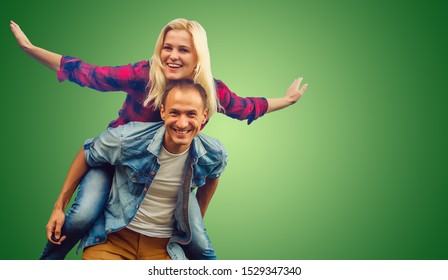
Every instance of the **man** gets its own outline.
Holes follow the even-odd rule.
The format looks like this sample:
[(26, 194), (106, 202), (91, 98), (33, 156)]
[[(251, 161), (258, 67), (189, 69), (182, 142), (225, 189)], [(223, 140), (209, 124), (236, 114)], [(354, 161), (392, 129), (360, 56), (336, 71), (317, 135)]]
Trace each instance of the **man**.
[[(163, 97), (160, 112), (163, 122), (155, 123), (132, 122), (116, 128), (111, 128), (96, 138), (87, 140), (71, 167), (62, 191), (55, 205), (47, 230), (47, 234), (59, 237), (64, 218), (63, 210), (68, 203), (77, 183), (90, 167), (111, 164), (116, 167), (108, 202), (102, 214), (80, 243), (80, 249), (84, 248), (83, 259), (215, 259), (216, 257), (203, 227), (202, 218), (216, 189), (219, 177), (223, 171), (227, 162), (227, 155), (221, 143), (217, 140), (199, 133), (202, 125), (207, 121), (208, 113), (206, 92), (201, 86), (188, 79), (169, 82)], [(197, 192), (197, 200), (192, 191), (196, 187), (200, 187)]]

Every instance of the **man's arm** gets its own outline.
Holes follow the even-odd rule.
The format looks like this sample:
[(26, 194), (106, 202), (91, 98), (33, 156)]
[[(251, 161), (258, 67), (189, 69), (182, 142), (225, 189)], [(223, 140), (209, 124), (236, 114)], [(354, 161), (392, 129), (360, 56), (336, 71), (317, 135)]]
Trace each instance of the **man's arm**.
[[(54, 244), (60, 244), (66, 238), (63, 236), (61, 237), (61, 229), (65, 219), (64, 209), (68, 204), (80, 181), (91, 166), (100, 166), (106, 164), (110, 164), (114, 165), (119, 164), (119, 158), (121, 154), (121, 137), (125, 134), (123, 130), (126, 125), (121, 127), (106, 130), (97, 137), (86, 140), (83, 146), (79, 151), (72, 163), (69, 170), (59, 196), (54, 206), (54, 208), (46, 227), (47, 235), (47, 239)], [(61, 238), (55, 241), (51, 238), (53, 234), (55, 239)]]
[[(64, 223), (65, 219), (65, 215), (64, 211), (80, 181), (84, 175), (90, 168), (85, 158), (84, 153), (84, 148), (81, 148), (75, 158), (71, 165), (65, 180), (61, 191), (57, 199), (55, 204), (51, 215), (46, 227), (47, 234), (47, 238), (51, 243), (56, 244), (60, 244), (67, 237), (63, 236), (61, 238), (61, 229)], [(53, 240), (52, 237), (53, 236), (57, 241)]]
[(212, 198), (217, 188), (219, 180), (219, 178), (206, 178), (206, 182), (205, 182), (204, 186), (198, 188), (196, 195), (196, 197), (198, 201), (201, 212), (201, 215), (203, 219), (205, 215), (205, 213)]

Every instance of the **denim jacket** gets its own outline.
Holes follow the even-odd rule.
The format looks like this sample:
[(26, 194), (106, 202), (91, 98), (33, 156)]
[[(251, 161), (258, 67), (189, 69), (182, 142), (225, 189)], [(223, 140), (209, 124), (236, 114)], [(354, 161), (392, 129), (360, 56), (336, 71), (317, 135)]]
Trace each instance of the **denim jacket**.
[[(131, 122), (116, 128), (110, 128), (97, 137), (87, 140), (84, 145), (84, 154), (87, 162), (91, 167), (107, 164), (115, 165), (115, 173), (107, 205), (105, 209), (93, 226), (81, 241), (79, 249), (105, 242), (109, 233), (117, 231), (128, 225), (133, 218), (151, 185), (152, 181), (156, 175), (160, 166), (158, 158), (161, 149), (165, 131), (163, 122), (152, 123), (146, 122)], [(179, 191), (175, 211), (176, 229), (167, 246), (167, 250), (172, 259), (186, 259), (185, 254), (180, 245), (188, 245), (192, 238), (190, 222), (201, 218), (198, 204), (193, 192), (194, 188), (204, 186), (206, 177), (217, 178), (223, 172), (227, 162), (227, 154), (221, 142), (215, 139), (200, 133), (192, 141), (189, 152), (189, 156), (184, 173), (184, 181)], [(209, 240), (203, 229), (203, 238)]]

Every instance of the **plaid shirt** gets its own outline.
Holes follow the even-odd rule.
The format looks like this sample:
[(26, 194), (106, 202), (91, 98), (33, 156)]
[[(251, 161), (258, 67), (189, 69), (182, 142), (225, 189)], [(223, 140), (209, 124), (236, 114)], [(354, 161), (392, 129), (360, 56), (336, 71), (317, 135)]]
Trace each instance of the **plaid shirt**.
[[(151, 106), (143, 107), (143, 101), (147, 95), (147, 89), (149, 78), (150, 65), (149, 61), (141, 61), (136, 63), (123, 66), (112, 67), (108, 66), (102, 67), (96, 66), (86, 63), (80, 59), (67, 56), (63, 56), (61, 60), (60, 70), (58, 72), (58, 80), (61, 82), (67, 79), (83, 87), (86, 86), (93, 89), (104, 92), (111, 91), (123, 91), (127, 93), (125, 101), (118, 114), (118, 118), (110, 122), (109, 127), (116, 127), (132, 121), (149, 122), (154, 122), (161, 121), (159, 110), (155, 109)], [(240, 120), (248, 120), (248, 124), (265, 114), (268, 108), (268, 104), (266, 98), (259, 98), (249, 97), (243, 98), (230, 91), (226, 85), (220, 80), (215, 80), (218, 98), (223, 110), (219, 113), (223, 113), (232, 118)]]

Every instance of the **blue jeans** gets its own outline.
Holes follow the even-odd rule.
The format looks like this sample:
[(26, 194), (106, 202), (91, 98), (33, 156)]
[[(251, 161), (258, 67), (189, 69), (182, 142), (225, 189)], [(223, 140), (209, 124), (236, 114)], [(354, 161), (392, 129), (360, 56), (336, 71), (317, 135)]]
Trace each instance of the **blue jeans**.
[[(66, 239), (59, 246), (48, 241), (40, 257), (41, 260), (63, 260), (70, 251), (92, 226), (103, 211), (107, 203), (114, 173), (114, 166), (104, 166), (90, 169), (84, 176), (80, 182), (77, 195), (71, 208), (66, 214), (61, 236), (65, 235)], [(192, 240), (188, 245), (182, 246), (188, 259), (215, 260), (216, 256), (215, 252), (207, 235), (200, 212), (200, 209), (196, 199), (191, 198), (189, 205), (189, 219), (192, 235)]]
[(182, 247), (184, 250), (185, 254), (188, 259), (201, 260), (217, 260), (216, 254), (212, 245), (206, 233), (206, 231), (201, 214), (200, 208), (194, 193), (190, 193), (188, 210), (189, 212), (189, 221), (192, 238), (188, 245), (183, 245)]
[(114, 171), (114, 166), (105, 166), (100, 168), (90, 168), (79, 183), (77, 196), (71, 208), (66, 214), (65, 222), (62, 228), (62, 236), (65, 235), (66, 239), (59, 246), (48, 241), (40, 257), (41, 260), (63, 260), (70, 251), (90, 228), (102, 212), (107, 202), (112, 182)]

